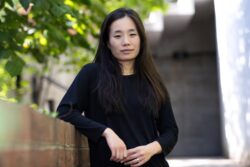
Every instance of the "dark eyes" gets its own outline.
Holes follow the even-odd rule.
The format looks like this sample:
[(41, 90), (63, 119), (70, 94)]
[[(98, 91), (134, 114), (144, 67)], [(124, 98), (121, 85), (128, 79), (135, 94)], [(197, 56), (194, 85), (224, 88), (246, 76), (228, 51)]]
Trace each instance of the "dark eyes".
[(136, 33), (133, 33), (129, 35), (132, 36), (132, 37), (138, 35)]
[[(136, 33), (132, 33), (128, 35), (131, 37), (134, 37), (138, 35)], [(114, 35), (114, 38), (121, 38), (123, 36), (121, 35)]]
[(115, 35), (114, 37), (116, 38), (120, 38), (122, 36), (120, 35)]

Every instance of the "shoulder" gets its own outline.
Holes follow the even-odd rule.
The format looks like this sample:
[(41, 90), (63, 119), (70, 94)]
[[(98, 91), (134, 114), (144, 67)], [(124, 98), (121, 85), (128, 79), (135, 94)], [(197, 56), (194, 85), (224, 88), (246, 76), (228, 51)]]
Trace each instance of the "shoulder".
[(84, 65), (78, 74), (78, 78), (82, 81), (82, 80), (84, 81), (88, 80), (87, 81), (95, 79), (98, 73), (99, 69), (99, 65), (96, 63), (89, 63), (85, 65)]
[(97, 63), (89, 63), (85, 65), (84, 65), (80, 71), (79, 74), (82, 75), (88, 75), (86, 76), (91, 75), (97, 73), (99, 68)]
[(98, 68), (99, 68), (97, 63), (89, 63), (85, 65), (84, 65), (81, 70), (81, 71), (88, 72), (94, 72), (98, 70)]

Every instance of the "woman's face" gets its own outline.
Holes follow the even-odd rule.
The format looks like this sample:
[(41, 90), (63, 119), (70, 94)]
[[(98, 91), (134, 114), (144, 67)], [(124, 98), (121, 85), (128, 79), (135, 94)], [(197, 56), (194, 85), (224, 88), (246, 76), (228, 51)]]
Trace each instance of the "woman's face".
[(113, 22), (110, 27), (109, 37), (108, 46), (111, 51), (113, 56), (121, 63), (126, 62), (134, 62), (139, 52), (140, 48), (140, 38), (135, 24), (132, 19), (126, 16), (124, 17), (119, 19)]

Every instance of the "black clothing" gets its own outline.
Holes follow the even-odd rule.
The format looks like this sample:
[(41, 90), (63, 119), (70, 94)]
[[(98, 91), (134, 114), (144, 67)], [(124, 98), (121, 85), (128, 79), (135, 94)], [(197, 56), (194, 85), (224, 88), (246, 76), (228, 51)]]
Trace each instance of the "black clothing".
[[(145, 111), (139, 102), (137, 89), (135, 85), (136, 81), (136, 74), (125, 76), (121, 76), (122, 90), (126, 113), (119, 113), (105, 114), (98, 100), (97, 93), (95, 89), (96, 88), (99, 66), (95, 63), (84, 66), (75, 79), (63, 98), (58, 107), (59, 118), (72, 124), (83, 134), (86, 135), (89, 141), (91, 167), (114, 167), (123, 166), (122, 164), (110, 161), (111, 153), (104, 137), (101, 136), (104, 130), (108, 127), (112, 129), (124, 142), (128, 149), (136, 147), (141, 145), (145, 145), (154, 141), (158, 141), (162, 147), (163, 153), (154, 156), (145, 164), (142, 166), (149, 167), (167, 167), (168, 165), (164, 158), (173, 148), (177, 141), (178, 130), (171, 106), (170, 102), (168, 101), (164, 104), (159, 113), (159, 118), (155, 119), (151, 113)], [(82, 114), (84, 111), (84, 117)]]

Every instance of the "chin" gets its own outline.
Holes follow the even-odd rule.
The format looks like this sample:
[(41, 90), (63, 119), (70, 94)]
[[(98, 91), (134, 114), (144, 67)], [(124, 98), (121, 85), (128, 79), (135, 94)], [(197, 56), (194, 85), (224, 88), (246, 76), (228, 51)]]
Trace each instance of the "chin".
[(136, 59), (134, 58), (126, 58), (122, 57), (124, 58), (120, 58), (117, 60), (122, 61), (134, 61)]

